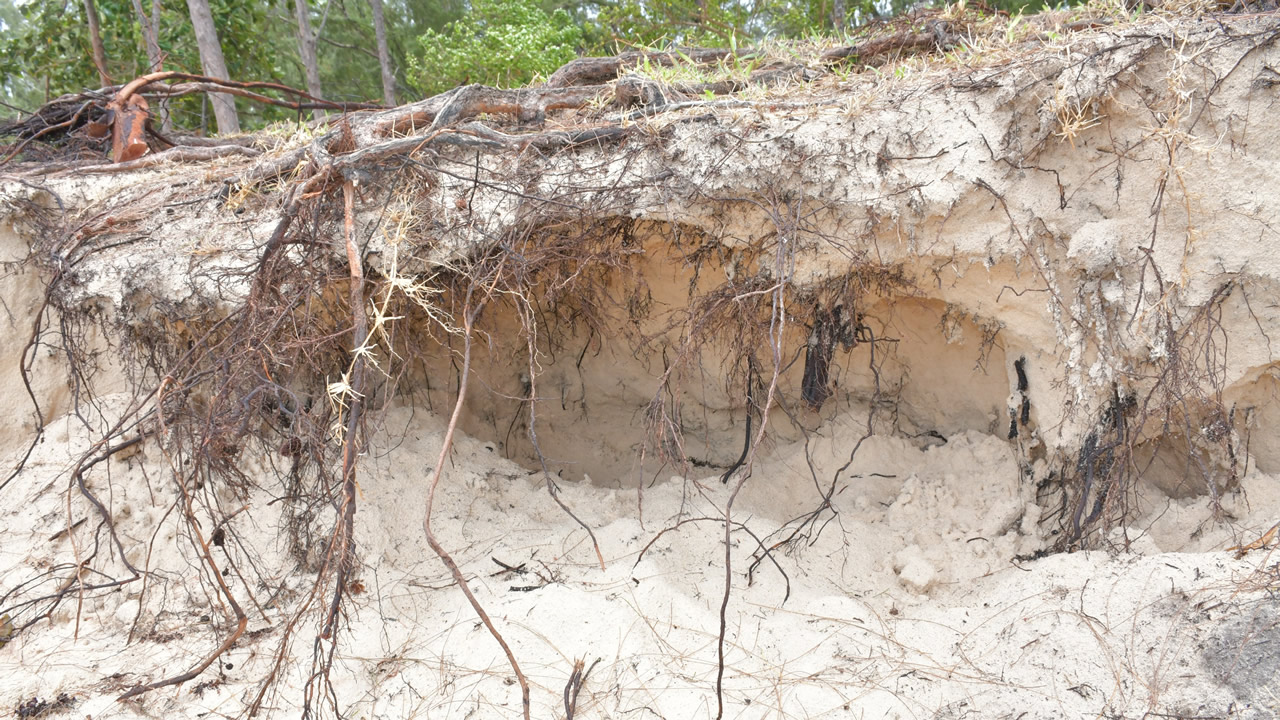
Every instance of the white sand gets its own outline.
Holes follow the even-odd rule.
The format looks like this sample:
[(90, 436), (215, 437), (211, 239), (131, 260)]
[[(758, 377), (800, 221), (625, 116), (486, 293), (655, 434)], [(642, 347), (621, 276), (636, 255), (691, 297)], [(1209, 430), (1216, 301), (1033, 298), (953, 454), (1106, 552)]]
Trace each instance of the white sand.
[[(1173, 501), (1133, 525), (1134, 554), (1086, 552), (1013, 563), (1012, 555), (1041, 545), (1026, 487), (1020, 487), (1006, 442), (969, 433), (925, 452), (888, 437), (872, 440), (835, 497), (836, 516), (812, 539), (775, 554), (792, 587), (766, 561), (748, 585), (743, 573), (756, 543), (742, 531), (734, 534), (734, 589), (730, 602), (725, 693), (728, 717), (1136, 717), (1155, 712), (1176, 716), (1267, 718), (1277, 711), (1276, 604), (1249, 580), (1276, 559), (1264, 550), (1239, 559), (1222, 548), (1264, 530), (1280, 500), (1276, 478), (1252, 473), (1234, 501), (1239, 515), (1230, 526), (1211, 523), (1206, 501)], [(575, 658), (597, 661), (578, 702), (581, 717), (703, 717), (714, 713), (717, 617), (722, 585), (722, 524), (689, 521), (641, 550), (681, 517), (716, 517), (728, 491), (714, 478), (686, 482), (675, 476), (645, 489), (642, 527), (635, 494), (571, 483), (561, 496), (597, 531), (608, 566), (600, 571), (586, 535), (555, 506), (539, 482), (480, 442), (461, 437), (435, 515), (439, 531), (531, 679), (535, 717), (561, 717), (561, 692)], [(76, 717), (235, 715), (278, 644), (285, 614), (267, 606), (274, 588), (257, 587), (248, 630), (262, 633), (243, 640), (195, 682), (150, 693), (139, 704), (114, 701), (120, 689), (175, 673), (215, 646), (228, 626), (195, 576), (202, 570), (188, 543), (174, 540), (174, 516), (162, 517), (172, 498), (152, 450), (96, 474), (93, 488), (109, 497), (126, 548), (158, 575), (139, 616), (138, 583), (68, 601), (0, 652), (4, 707), (65, 692), (77, 700)], [(520, 695), (502, 656), (423, 539), (421, 523), (427, 459), (437, 452), (442, 428), (438, 418), (396, 409), (366, 461), (358, 519), (365, 588), (339, 644), (335, 681), (352, 717), (516, 717)], [(47, 539), (65, 525), (64, 474), (78, 442), (55, 431), (7, 493), (0, 539), (0, 573), (9, 588), (46, 570), (45, 589), (69, 577), (70, 543)], [(266, 504), (277, 488), (266, 478), (233, 527), (259, 553), (253, 574), (289, 591), (305, 589), (311, 580), (279, 547), (279, 507)], [(792, 457), (764, 464), (749, 481), (735, 515), (761, 537), (778, 529), (805, 503), (786, 483)], [(296, 714), (314, 630), (302, 631), (271, 716)], [(528, 569), (522, 576), (502, 572), (491, 558)], [(156, 527), (158, 539), (148, 562), (143, 549)], [(72, 516), (88, 515), (86, 503), (75, 497)], [(89, 538), (92, 516), (76, 537)], [(857, 478), (875, 471), (894, 478)]]
[[(769, 718), (1274, 718), (1280, 716), (1280, 570), (1274, 541), (1239, 556), (1229, 548), (1258, 540), (1280, 521), (1280, 312), (1280, 143), (1274, 142), (1276, 44), (1274, 17), (1181, 20), (1158, 15), (987, 67), (940, 66), (891, 81), (865, 72), (815, 85), (813, 106), (662, 116), (642, 139), (544, 157), (486, 154), (487, 187), (445, 177), (417, 195), (425, 221), (406, 272), (428, 272), (441, 257), (519, 228), (532, 211), (523, 198), (561, 184), (619, 189), (596, 220), (636, 219), (624, 292), (644, 289), (653, 315), (602, 341), (571, 327), (541, 361), (540, 433), (566, 502), (600, 539), (602, 570), (586, 533), (557, 506), (531, 466), (521, 412), (527, 346), (496, 319), (477, 358), (470, 398), (434, 511), (435, 528), (530, 678), (534, 719), (564, 718), (563, 691), (577, 658), (592, 666), (577, 704), (577, 718), (715, 718), (719, 611), (724, 585), (723, 472), (741, 449), (745, 402), (722, 357), (708, 351), (686, 391), (690, 474), (639, 462), (644, 410), (675, 341), (669, 336), (641, 351), (628, 342), (680, 315), (690, 296), (739, 273), (750, 248), (780, 236), (763, 200), (789, 187), (809, 225), (793, 228), (795, 285), (811, 288), (870, 262), (901, 271), (902, 286), (858, 297), (866, 325), (879, 339), (881, 393), (874, 392), (866, 342), (832, 357), (833, 398), (792, 424), (779, 409), (735, 508), (724, 683), (725, 718)], [(106, 318), (107, 337), (89, 334), (106, 367), (87, 396), (74, 403), (59, 346), (41, 345), (31, 374), (48, 423), (41, 443), (0, 495), (0, 605), (21, 629), (0, 651), (0, 713), (41, 698), (66, 717), (214, 718), (244, 715), (314, 583), (319, 548), (292, 549), (285, 457), (247, 438), (237, 458), (254, 486), (245, 494), (204, 487), (202, 499), (229, 519), (210, 555), (248, 617), (247, 634), (196, 679), (120, 703), (121, 692), (189, 670), (232, 632), (234, 623), (194, 535), (179, 520), (174, 474), (156, 437), (93, 467), (87, 484), (109, 511), (126, 558), (148, 577), (96, 591), (84, 586), (130, 577), (96, 512), (70, 483), (70, 472), (124, 401), (121, 337), (167, 331), (174, 310), (225, 311), (244, 299), (244, 278), (221, 273), (255, 261), (280, 204), (265, 190), (239, 216), (211, 201), (226, 167), (158, 169), (98, 180), (47, 178), (67, 207), (67, 238), (106, 245), (59, 286), (60, 306)], [(298, 717), (315, 651), (336, 653), (331, 680), (345, 718), (518, 718), (521, 698), (506, 660), (423, 537), (426, 487), (456, 387), (449, 353), (431, 347), (375, 428), (359, 472), (357, 589), (336, 640), (318, 640), (314, 611), (295, 627), (261, 717)], [(1116, 394), (1145, 399), (1168, 373), (1181, 372), (1186, 427), (1146, 423), (1139, 453), (1164, 432), (1171, 447), (1127, 493), (1128, 524), (1089, 538), (1091, 550), (1023, 560), (1054, 547), (1065, 519), (1049, 473), (1070, 471)], [(51, 242), (27, 216), (27, 199), (53, 208), (51, 197), (7, 180), (0, 187), (1, 404), (10, 411), (0, 433), (6, 478), (37, 429), (17, 368), (49, 275), (11, 264)], [(386, 271), (391, 255), (372, 193), (358, 208), (370, 269)], [(696, 280), (672, 240), (699, 241), (703, 230), (714, 254)], [(800, 362), (780, 378), (780, 395), (797, 407)], [(1097, 122), (1066, 138), (1063, 113), (1074, 108)], [(877, 428), (844, 471), (873, 404)], [(794, 322), (784, 337), (788, 350), (803, 348), (808, 330)], [(1189, 471), (1181, 441), (1212, 461)], [(326, 536), (333, 513), (321, 506), (311, 529)], [(123, 212), (146, 199), (156, 211), (135, 219)], [(747, 575), (762, 542), (771, 547), (790, 536)], [(831, 506), (804, 522), (834, 482)], [(1007, 437), (1026, 397), (1030, 419)], [(1031, 378), (1026, 392), (1017, 389), (1017, 361)], [(198, 513), (206, 541), (218, 521)]]

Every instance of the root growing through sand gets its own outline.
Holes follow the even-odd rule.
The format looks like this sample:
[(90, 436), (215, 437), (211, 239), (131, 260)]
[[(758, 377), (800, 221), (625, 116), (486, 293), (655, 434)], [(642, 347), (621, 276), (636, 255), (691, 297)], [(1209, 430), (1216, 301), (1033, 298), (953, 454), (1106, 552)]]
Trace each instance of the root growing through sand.
[[(68, 98), (19, 131), (11, 169), (32, 178), (65, 170), (116, 172), (217, 155), (214, 180), (171, 195), (144, 184), (83, 216), (52, 212), (30, 261), (48, 280), (18, 364), (35, 421), (35, 438), (0, 490), (16, 478), (51, 420), (32, 379), (39, 352), (52, 346), (68, 357), (78, 424), (93, 437), (66, 477), (66, 530), (75, 558), (40, 576), (66, 583), (54, 594), (24, 586), (0, 600), (21, 633), (73, 596), (82, 601), (141, 578), (140, 611), (157, 581), (115, 527), (109, 493), (94, 482), (107, 459), (135, 447), (159, 448), (175, 497), (166, 508), (212, 602), (215, 639), (180, 675), (135, 680), (124, 699), (197, 678), (262, 619), (281, 640), (246, 710), (263, 715), (299, 640), (311, 640), (311, 665), (301, 704), (304, 717), (343, 715), (333, 676), (364, 569), (358, 549), (360, 483), (377, 482), (360, 464), (386, 407), (409, 397), (453, 407), (427, 490), (423, 521), (425, 539), (507, 658), (528, 719), (536, 694), (498, 623), (481, 604), (431, 518), (458, 434), (493, 420), (494, 450), (526, 464), (555, 503), (590, 538), (595, 564), (604, 570), (610, 541), (568, 495), (558, 471), (583, 459), (557, 456), (557, 420), (576, 412), (587, 418), (590, 359), (605, 352), (644, 367), (633, 450), (639, 461), (603, 482), (634, 483), (641, 508), (645, 486), (669, 467), (683, 477), (682, 493), (720, 494), (721, 510), (666, 517), (636, 561), (662, 536), (689, 523), (722, 522), (724, 548), (714, 686), (718, 718), (726, 715), (726, 651), (736, 566), (750, 585), (766, 557), (792, 592), (783, 551), (799, 550), (839, 523), (836, 501), (855, 457), (875, 432), (893, 431), (908, 372), (881, 386), (884, 365), (912, 339), (894, 329), (894, 304), (927, 300), (943, 269), (880, 259), (878, 243), (927, 244), (926, 232), (868, 210), (857, 218), (813, 185), (807, 150), (791, 151), (787, 134), (823, 113), (844, 112), (827, 100), (750, 99), (748, 90), (818, 82), (842, 62), (948, 47), (962, 28), (933, 24), (925, 31), (874, 39), (818, 59), (823, 68), (786, 66), (705, 83), (675, 83), (618, 72), (677, 61), (672, 55), (644, 54), (572, 62), (541, 88), (505, 90), (470, 85), (405, 107), (344, 116), (302, 144), (279, 150), (247, 144), (157, 150), (125, 163), (24, 166), (15, 159), (100, 119), (102, 96)], [(1120, 352), (1109, 334), (1137, 327), (1164, 353), (1116, 373), (1081, 445), (1056, 456), (1035, 445), (1038, 430), (1062, 418), (1034, 418), (1028, 394), (1049, 392), (1022, 358), (1012, 363), (1013, 415), (1000, 408), (997, 433), (1016, 443), (1027, 472), (1040, 460), (1041, 503), (1064, 551), (1107, 544), (1133, 513), (1135, 486), (1171, 452), (1214, 503), (1246, 473), (1248, 456), (1238, 410), (1224, 398), (1227, 344), (1222, 315), (1229, 299), (1249, 303), (1244, 281), (1225, 283), (1201, 306), (1189, 310), (1154, 261), (1156, 226), (1142, 253), (1137, 303), (1101, 320), (1088, 314), (1091, 288), (1054, 272), (1062, 240), (1031, 227), (1004, 184), (975, 177), (972, 190), (1021, 254), (1012, 270), (1044, 303), (1062, 337), (1097, 337), (1097, 353)], [(114, 318), (76, 295), (96, 257), (149, 239), (149, 225), (186, 202), (226, 213), (248, 209), (244, 247), (190, 251), (191, 300), (124, 295)], [(770, 443), (800, 439), (813, 483), (812, 509), (775, 528), (733, 513)], [(266, 493), (282, 510), (281, 539), (306, 582), (295, 588), (259, 567), (262, 553), (243, 536), (250, 493)], [(118, 340), (132, 387), (120, 410), (94, 406), (90, 329)], [(745, 146), (779, 145), (782, 186), (739, 192), (714, 173)], [(848, 461), (820, 478), (809, 441), (832, 413), (867, 404), (865, 427), (850, 433)], [(880, 179), (912, 209), (928, 183), (890, 165), (930, 161), (955, 150), (923, 144), (919, 151), (869, 150)], [(1035, 149), (990, 167), (1054, 174), (1051, 206), (1069, 202), (1061, 173), (1030, 164), (1055, 134), (1049, 127)], [(138, 83), (131, 91), (156, 97), (210, 90), (199, 81), (174, 75)], [(1156, 193), (1157, 212), (1177, 188), (1179, 136), (1151, 137), (1167, 144), (1170, 170)], [(578, 662), (558, 699), (572, 718), (591, 669)], [(797, 113), (796, 124), (756, 137), (750, 124), (779, 109)], [(698, 148), (666, 148), (675, 130), (703, 123)], [(981, 326), (983, 353), (1003, 353), (1000, 324)], [(734, 562), (733, 538), (741, 530), (753, 538), (752, 552)], [(822, 267), (797, 269), (796, 257), (821, 246)], [(709, 50), (690, 57), (703, 69), (731, 54)], [(729, 216), (749, 228), (738, 238), (723, 230)], [(1271, 42), (1275, 36), (1241, 37), (1231, 42)]]

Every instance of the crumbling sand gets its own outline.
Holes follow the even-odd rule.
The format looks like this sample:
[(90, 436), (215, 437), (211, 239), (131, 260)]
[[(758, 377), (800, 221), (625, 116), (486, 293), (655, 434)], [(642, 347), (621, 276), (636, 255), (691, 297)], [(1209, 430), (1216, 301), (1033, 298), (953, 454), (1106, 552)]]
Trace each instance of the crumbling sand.
[[(728, 358), (708, 350), (684, 392), (687, 464), (663, 464), (645, 444), (644, 414), (679, 335), (667, 329), (694, 295), (744, 271), (751, 249), (784, 236), (795, 248), (792, 282), (806, 289), (858, 267), (894, 268), (902, 282), (865, 295), (858, 313), (875, 339), (835, 351), (832, 396), (816, 411), (799, 403), (802, 361), (784, 371), (767, 441), (736, 504), (725, 682), (727, 717), (1005, 718), (1138, 717), (1272, 718), (1278, 714), (1274, 545), (1235, 554), (1280, 521), (1280, 366), (1269, 340), (1280, 332), (1280, 206), (1275, 195), (1280, 146), (1272, 142), (1276, 17), (1182, 20), (1156, 18), (994, 66), (932, 67), (895, 81), (854, 74), (806, 106), (681, 113), (654, 120), (643, 139), (553, 155), (456, 153), (499, 180), (477, 188), (463, 172), (421, 190), (431, 220), (403, 258), (388, 240), (377, 196), (362, 195), (358, 226), (372, 268), (425, 274), (550, 210), (525, 201), (571, 190), (597, 223), (631, 217), (634, 258), (610, 287), (623, 297), (643, 290), (653, 311), (637, 319), (611, 315), (607, 338), (569, 322), (540, 359), (540, 448), (563, 481), (561, 498), (599, 537), (606, 568), (600, 569), (587, 534), (547, 495), (525, 427), (528, 350), (513, 318), (492, 318), (434, 515), (435, 526), (532, 680), (534, 718), (563, 717), (562, 690), (577, 657), (593, 665), (578, 705), (578, 717), (709, 717), (715, 714), (716, 638), (723, 581), (723, 509), (733, 485), (719, 482), (742, 448), (746, 407)], [(129, 340), (196, 306), (215, 315), (244, 300), (248, 280), (227, 272), (254, 261), (280, 203), (267, 191), (236, 212), (213, 199), (223, 170), (167, 168), (94, 181), (49, 178), (46, 192), (5, 182), (0, 247), (8, 263), (43, 245), (29, 201), (53, 210), (55, 193), (85, 237), (130, 242), (96, 254), (59, 288), (58, 307), (98, 313), (107, 334), (88, 337), (104, 354), (92, 405), (75, 404), (57, 345), (40, 345), (32, 368), (48, 426), (23, 469), (0, 490), (0, 604), (28, 627), (0, 650), (0, 707), (67, 692), (79, 717), (238, 715), (253, 698), (293, 609), (310, 591), (316, 554), (291, 550), (280, 448), (246, 439), (237, 459), (254, 485), (245, 495), (213, 490), (243, 547), (214, 548), (249, 616), (249, 633), (195, 681), (119, 703), (121, 691), (186, 670), (229, 633), (228, 616), (178, 514), (162, 437), (97, 466), (88, 482), (108, 507), (130, 562), (151, 572), (147, 581), (71, 597), (45, 618), (26, 603), (75, 582), (77, 564), (103, 540), (92, 507), (67, 485), (70, 471), (126, 400)], [(350, 717), (517, 717), (520, 703), (506, 661), (422, 536), (424, 491), (457, 385), (451, 349), (436, 346), (386, 405), (360, 463), (358, 593), (338, 637), (333, 683)], [(1184, 425), (1145, 423), (1124, 522), (1087, 538), (1087, 551), (1051, 554), (1070, 525), (1072, 489), (1047, 493), (1100, 431), (1114, 397), (1152, 398), (1172, 368), (1188, 369)], [(13, 418), (0, 432), (7, 469), (21, 458), (36, 426), (16, 368), (52, 265), (7, 266), (2, 286), (10, 341), (0, 357), (0, 394)], [(265, 706), (283, 718), (299, 713), (315, 631), (303, 629)], [(119, 228), (105, 219), (167, 192), (175, 202)], [(105, 544), (80, 579), (91, 584), (124, 569)], [(810, 330), (796, 320), (783, 339), (799, 356)], [(703, 243), (714, 257), (696, 267), (680, 249)], [(793, 542), (752, 560), (798, 528)]]

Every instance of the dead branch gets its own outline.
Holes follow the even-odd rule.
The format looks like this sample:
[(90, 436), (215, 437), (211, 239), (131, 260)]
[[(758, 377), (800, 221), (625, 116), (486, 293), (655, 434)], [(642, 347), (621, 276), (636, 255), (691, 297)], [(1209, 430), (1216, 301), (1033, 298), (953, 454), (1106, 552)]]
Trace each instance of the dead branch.
[(211, 81), (169, 84), (155, 83), (144, 87), (141, 92), (151, 95), (172, 99), (196, 94), (219, 93), (241, 97), (265, 105), (270, 105), (300, 112), (311, 110), (332, 110), (344, 112), (379, 109), (381, 105), (369, 103), (342, 103), (324, 100), (302, 101), (290, 101), (271, 97), (242, 88), (224, 86), (223, 82), (210, 79)]
[[(93, 104), (93, 100), (83, 100), (68, 119), (31, 131), (8, 153), (0, 161), (0, 165), (4, 165), (15, 157), (32, 142), (58, 131), (71, 129), (79, 122), (85, 110)], [(17, 125), (0, 128), (0, 134), (18, 134), (21, 138), (22, 132), (14, 133)], [(39, 113), (31, 117), (39, 117)]]
[[(150, 116), (143, 93), (171, 99), (198, 93), (215, 92), (236, 95), (256, 102), (298, 111), (324, 109), (344, 112), (378, 109), (383, 106), (370, 103), (345, 103), (325, 101), (284, 85), (266, 82), (239, 82), (180, 72), (164, 71), (142, 76), (118, 88), (107, 88), (59, 98), (45, 106), (25, 120), (0, 128), (0, 135), (16, 135), (20, 140), (0, 161), (0, 166), (8, 163), (34, 141), (57, 133), (66, 134), (88, 121), (88, 135), (93, 138), (112, 137), (112, 156), (118, 163), (136, 160), (148, 150), (142, 139)], [(225, 154), (209, 153), (174, 154), (169, 158), (199, 161), (225, 156)], [(299, 99), (285, 100), (264, 95), (254, 90), (271, 90)], [(85, 118), (86, 110), (92, 107), (96, 110), (96, 118)], [(165, 84), (170, 80), (187, 80), (192, 82)]]

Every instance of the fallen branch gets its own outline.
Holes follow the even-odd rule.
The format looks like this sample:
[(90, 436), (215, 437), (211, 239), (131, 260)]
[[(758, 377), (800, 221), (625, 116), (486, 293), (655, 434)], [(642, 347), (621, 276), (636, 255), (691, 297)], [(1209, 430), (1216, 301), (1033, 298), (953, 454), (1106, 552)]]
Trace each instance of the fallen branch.
[[(149, 115), (144, 94), (170, 99), (200, 93), (222, 93), (239, 96), (258, 103), (291, 109), (297, 112), (317, 109), (344, 112), (380, 109), (384, 106), (372, 103), (353, 103), (326, 101), (282, 84), (265, 82), (240, 82), (181, 72), (165, 71), (141, 76), (120, 87), (112, 87), (61, 97), (47, 104), (25, 120), (0, 127), (0, 135), (14, 135), (20, 140), (0, 161), (1, 166), (16, 157), (32, 142), (59, 133), (68, 133), (87, 123), (89, 136), (96, 139), (112, 136), (113, 158), (125, 162), (136, 160), (147, 149), (142, 140)], [(256, 90), (272, 90), (298, 99), (286, 100), (264, 95)], [(203, 161), (222, 155), (187, 155), (191, 161)], [(95, 107), (97, 112), (91, 119), (85, 112)], [(166, 84), (170, 80), (186, 80), (191, 82)]]
[[(64, 121), (49, 125), (25, 138), (0, 160), (0, 165), (4, 165), (19, 154), (24, 148), (32, 142), (58, 130), (71, 129), (80, 119), (85, 110), (93, 104), (92, 99), (82, 102), (70, 118)], [(11, 129), (5, 127), (5, 132)]]

